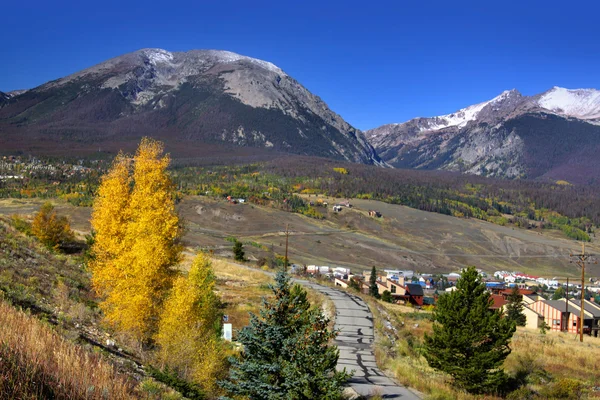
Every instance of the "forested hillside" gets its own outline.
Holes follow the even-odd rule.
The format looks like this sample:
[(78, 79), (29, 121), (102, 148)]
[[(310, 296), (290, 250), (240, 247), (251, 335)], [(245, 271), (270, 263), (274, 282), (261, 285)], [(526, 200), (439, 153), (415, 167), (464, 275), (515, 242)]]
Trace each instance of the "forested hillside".
[[(315, 198), (312, 205), (295, 194), (311, 195), (322, 194), (339, 198), (373, 199), (463, 218), (476, 218), (502, 225), (511, 224), (521, 227), (541, 229), (559, 228), (570, 238), (589, 241), (589, 236), (600, 223), (600, 185), (573, 185), (565, 181), (546, 182), (494, 179), (441, 171), (424, 171), (389, 169), (312, 157), (289, 156), (257, 161), (246, 158), (239, 164), (234, 159), (217, 157), (208, 159), (175, 159), (170, 172), (180, 194), (206, 195), (220, 197), (230, 196), (320, 218), (319, 205)], [(99, 176), (110, 164), (109, 160), (89, 161), (73, 164), (57, 160), (29, 161), (20, 159), (0, 163), (0, 175), (18, 177), (14, 179), (0, 180), (0, 197), (43, 197), (62, 197), (74, 205), (89, 206), (97, 189)]]

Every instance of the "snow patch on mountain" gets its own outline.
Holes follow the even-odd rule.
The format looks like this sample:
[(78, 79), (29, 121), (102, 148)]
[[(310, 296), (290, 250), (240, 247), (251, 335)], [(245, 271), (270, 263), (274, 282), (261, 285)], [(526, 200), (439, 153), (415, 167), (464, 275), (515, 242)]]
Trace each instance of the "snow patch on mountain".
[(161, 63), (169, 63), (174, 59), (173, 54), (165, 50), (161, 49), (144, 49), (143, 52), (146, 57), (148, 57), (149, 61), (154, 65)]
[(219, 62), (226, 63), (233, 63), (241, 60), (249, 62), (262, 68), (275, 73), (283, 74), (283, 72), (280, 68), (273, 64), (269, 62), (254, 58), (246, 56), (241, 55), (233, 52), (221, 50), (210, 50), (206, 52), (210, 55), (215, 57)]
[(451, 127), (455, 127), (462, 128), (472, 121), (476, 120), (479, 114), (486, 106), (500, 102), (511, 96), (516, 90), (506, 90), (491, 100), (464, 108), (454, 113), (432, 118), (436, 121), (434, 123), (428, 126), (424, 126), (420, 128), (420, 131), (433, 131)]
[(593, 89), (568, 89), (559, 87), (555, 87), (550, 90), (542, 94), (538, 100), (538, 106), (559, 114), (582, 119), (591, 119), (600, 118), (600, 91)]

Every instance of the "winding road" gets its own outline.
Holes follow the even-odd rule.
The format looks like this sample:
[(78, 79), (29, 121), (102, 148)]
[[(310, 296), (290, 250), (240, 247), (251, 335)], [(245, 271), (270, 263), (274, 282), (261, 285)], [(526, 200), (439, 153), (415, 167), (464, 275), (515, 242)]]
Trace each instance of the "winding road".
[(362, 396), (368, 397), (376, 393), (386, 399), (417, 400), (421, 398), (407, 388), (397, 384), (383, 374), (377, 367), (373, 350), (374, 338), (374, 328), (373, 317), (366, 303), (359, 297), (346, 292), (317, 284), (309, 281), (295, 279), (294, 281), (304, 286), (309, 287), (326, 295), (333, 301), (336, 310), (335, 327), (339, 332), (336, 343), (340, 352), (338, 370), (345, 368), (349, 371), (355, 371), (349, 382), (350, 387)]
[[(337, 369), (341, 370), (345, 368), (349, 371), (353, 371), (353, 375), (348, 384), (361, 397), (369, 398), (376, 393), (385, 399), (414, 400), (421, 400), (419, 396), (407, 388), (396, 383), (384, 375), (377, 366), (373, 349), (374, 341), (374, 324), (372, 314), (368, 306), (360, 297), (344, 291), (321, 285), (307, 280), (293, 278), (292, 281), (319, 292), (327, 296), (333, 301), (336, 311), (334, 327), (339, 333), (335, 341), (340, 353), (338, 361)], [(232, 263), (242, 268), (257, 271), (256, 269), (242, 264)], [(264, 273), (274, 277), (275, 273), (258, 270)]]

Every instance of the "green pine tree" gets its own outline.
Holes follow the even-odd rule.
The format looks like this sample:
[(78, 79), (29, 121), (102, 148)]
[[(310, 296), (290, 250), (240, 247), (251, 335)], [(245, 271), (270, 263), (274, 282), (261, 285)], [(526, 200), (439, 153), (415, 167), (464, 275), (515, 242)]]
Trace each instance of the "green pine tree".
[(501, 367), (505, 359), (511, 352), (509, 344), (515, 330), (515, 323), (503, 317), (499, 310), (490, 310), (491, 301), (490, 295), (475, 268), (470, 267), (462, 272), (456, 286), (458, 290), (439, 296), (434, 316), (433, 336), (425, 335), (425, 356), (430, 366), (449, 374), (453, 379), (456, 386), (471, 393), (499, 393), (507, 382), (507, 376)]
[(245, 253), (244, 251), (242, 242), (236, 240), (233, 246), (234, 260), (237, 261), (244, 261), (245, 259)]
[(526, 322), (526, 317), (523, 313), (523, 308), (522, 297), (517, 286), (513, 286), (511, 293), (507, 298), (508, 302), (506, 306), (506, 318), (514, 322), (518, 326), (525, 326)]
[(378, 298), (380, 297), (379, 292), (379, 290), (376, 281), (377, 283), (377, 274), (375, 266), (373, 266), (371, 272), (370, 279), (369, 294), (374, 297)]
[(238, 340), (243, 346), (243, 351), (238, 358), (232, 358), (229, 379), (219, 384), (232, 396), (240, 396), (251, 400), (302, 399), (342, 399), (342, 384), (351, 376), (345, 371), (335, 372), (339, 354), (337, 347), (329, 344), (337, 334), (328, 329), (329, 320), (325, 318), (317, 307), (311, 307), (305, 291), (297, 285), (291, 286), (289, 277), (286, 272), (282, 271), (276, 275), (275, 284), (270, 287), (275, 297), (268, 299), (264, 299), (259, 315), (251, 315), (250, 324), (242, 329), (238, 334)]
[(560, 286), (562, 287), (557, 288), (553, 294), (551, 298), (553, 300), (558, 300), (562, 298), (565, 298), (566, 294), (564, 287)]

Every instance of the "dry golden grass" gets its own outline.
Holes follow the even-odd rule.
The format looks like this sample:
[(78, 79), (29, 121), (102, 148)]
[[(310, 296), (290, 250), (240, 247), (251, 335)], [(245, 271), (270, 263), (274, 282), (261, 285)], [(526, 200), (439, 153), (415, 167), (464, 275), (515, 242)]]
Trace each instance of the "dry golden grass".
[(36, 319), (16, 309), (4, 302), (0, 302), (0, 366), (0, 399), (33, 399), (44, 398), (67, 399), (128, 399), (137, 398), (133, 381), (115, 371), (114, 367), (97, 355), (89, 352), (63, 338)]
[(257, 313), (262, 303), (262, 298), (269, 295), (270, 291), (267, 285), (273, 281), (272, 277), (258, 270), (250, 270), (224, 260), (218, 259), (213, 259), (212, 263), (217, 279), (217, 292), (225, 305), (224, 314), (228, 315), (229, 321), (233, 326), (234, 332), (249, 324), (249, 312)]
[[(258, 313), (263, 298), (272, 295), (268, 285), (274, 282), (274, 278), (265, 271), (240, 267), (236, 264), (223, 259), (213, 258), (212, 265), (217, 278), (217, 291), (225, 306), (224, 312), (229, 318), (229, 323), (233, 324), (234, 331), (248, 325), (250, 317), (249, 312)], [(310, 303), (323, 309), (326, 316), (332, 320), (335, 315), (335, 308), (332, 301), (326, 296), (309, 288), (304, 288), (307, 292), (307, 297)]]
[(538, 332), (520, 327), (513, 338), (511, 346), (513, 351), (504, 364), (508, 371), (514, 370), (517, 366), (519, 358), (530, 356), (534, 358), (539, 365), (553, 376), (558, 378), (562, 377), (575, 378), (582, 381), (596, 384), (600, 383), (600, 371), (597, 367), (600, 354), (600, 339), (584, 335), (584, 341), (580, 343), (578, 335), (555, 332), (548, 332), (545, 336)]
[[(428, 312), (415, 310), (413, 308), (368, 300), (374, 314), (377, 333), (377, 343), (375, 349), (377, 361), (381, 368), (392, 374), (401, 383), (424, 393), (427, 399), (460, 399), (464, 400), (481, 398), (454, 390), (448, 377), (430, 368), (421, 353), (424, 334), (432, 331), (432, 322), (427, 318)], [(572, 334), (549, 332), (545, 335), (533, 330), (518, 328), (511, 342), (512, 352), (505, 362), (504, 369), (511, 375), (524, 368), (528, 368), (534, 373), (546, 377), (538, 382), (532, 382), (528, 386), (535, 391), (543, 391), (536, 399), (545, 398), (544, 389), (548, 389), (549, 385), (565, 379), (574, 379), (581, 382), (583, 387), (587, 390), (586, 398), (598, 398), (598, 392), (593, 392), (592, 388), (600, 383), (600, 371), (597, 367), (597, 362), (600, 351), (600, 338), (585, 336), (583, 344), (579, 342), (579, 337)], [(388, 320), (397, 331), (393, 334), (384, 324), (383, 320)], [(488, 399), (497, 399), (493, 396), (487, 396)]]

